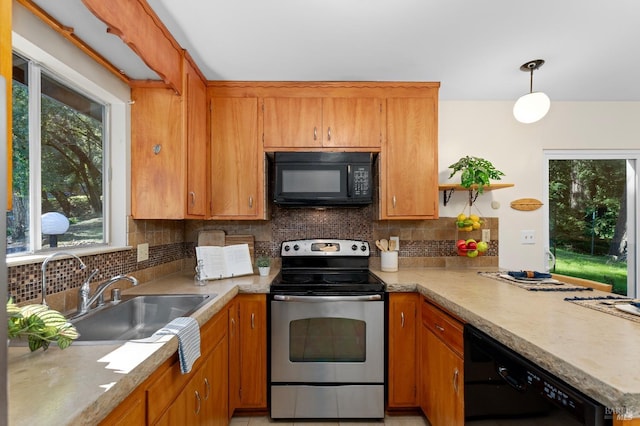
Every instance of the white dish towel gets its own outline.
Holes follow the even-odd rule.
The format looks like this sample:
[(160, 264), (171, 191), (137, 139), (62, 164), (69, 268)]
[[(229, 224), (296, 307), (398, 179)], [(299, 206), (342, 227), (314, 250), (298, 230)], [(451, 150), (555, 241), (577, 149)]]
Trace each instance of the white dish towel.
[(153, 334), (158, 335), (174, 334), (178, 337), (179, 343), (178, 351), (181, 370), (182, 374), (186, 374), (190, 372), (195, 362), (201, 355), (200, 348), (200, 331), (198, 323), (194, 318), (188, 317), (178, 317), (170, 322), (163, 328)]

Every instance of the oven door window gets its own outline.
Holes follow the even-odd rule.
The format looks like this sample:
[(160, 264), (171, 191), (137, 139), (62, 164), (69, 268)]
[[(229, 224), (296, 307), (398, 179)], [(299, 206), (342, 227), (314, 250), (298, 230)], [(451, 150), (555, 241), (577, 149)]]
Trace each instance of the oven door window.
[(308, 318), (291, 321), (289, 325), (289, 361), (294, 362), (366, 362), (366, 325), (365, 321), (347, 318), (321, 318)]

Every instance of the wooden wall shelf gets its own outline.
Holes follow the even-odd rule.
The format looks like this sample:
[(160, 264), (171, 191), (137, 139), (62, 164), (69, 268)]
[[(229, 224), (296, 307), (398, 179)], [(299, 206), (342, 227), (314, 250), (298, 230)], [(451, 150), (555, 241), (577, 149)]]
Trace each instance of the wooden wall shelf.
[[(443, 196), (444, 206), (448, 204), (453, 193), (457, 190), (468, 191), (469, 193), (469, 205), (471, 206), (476, 200), (479, 194), (478, 190), (477, 192), (478, 185), (474, 185), (470, 188), (466, 188), (459, 184), (439, 184), (438, 189), (443, 192)], [(483, 187), (484, 192), (489, 191), (506, 188), (513, 187), (515, 184), (507, 183), (492, 183), (491, 185)]]

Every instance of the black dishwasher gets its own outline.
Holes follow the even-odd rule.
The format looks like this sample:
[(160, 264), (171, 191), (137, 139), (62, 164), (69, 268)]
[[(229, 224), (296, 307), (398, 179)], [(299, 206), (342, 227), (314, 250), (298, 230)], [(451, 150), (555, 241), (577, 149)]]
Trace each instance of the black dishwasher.
[(491, 419), (504, 419), (509, 426), (536, 416), (546, 424), (599, 426), (612, 424), (611, 417), (604, 406), (585, 395), (545, 370), (537, 366), (473, 326), (465, 325), (464, 334), (464, 385), (465, 423), (471, 425), (476, 421)]

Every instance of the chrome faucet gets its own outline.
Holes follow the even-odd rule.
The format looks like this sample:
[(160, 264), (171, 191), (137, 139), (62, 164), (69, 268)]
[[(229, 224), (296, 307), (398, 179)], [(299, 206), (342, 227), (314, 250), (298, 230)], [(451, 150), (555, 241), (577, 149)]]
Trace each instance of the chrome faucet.
[(45, 299), (46, 297), (46, 268), (49, 261), (56, 257), (63, 256), (68, 256), (77, 259), (80, 264), (80, 269), (83, 270), (87, 267), (80, 258), (74, 254), (62, 251), (58, 251), (46, 257), (41, 266), (42, 278), (42, 298), (41, 305), (48, 306)]
[(117, 275), (99, 285), (92, 297), (90, 294), (90, 288), (89, 284), (92, 277), (99, 271), (97, 269), (92, 272), (90, 277), (86, 280), (80, 288), (78, 294), (78, 309), (75, 317), (88, 313), (94, 302), (97, 302), (96, 307), (104, 305), (104, 298), (103, 293), (108, 287), (117, 282), (123, 280), (129, 280), (134, 286), (138, 286), (138, 281), (135, 277), (127, 275)]

